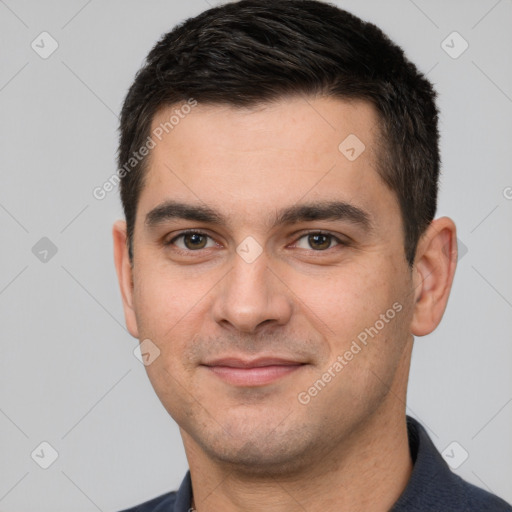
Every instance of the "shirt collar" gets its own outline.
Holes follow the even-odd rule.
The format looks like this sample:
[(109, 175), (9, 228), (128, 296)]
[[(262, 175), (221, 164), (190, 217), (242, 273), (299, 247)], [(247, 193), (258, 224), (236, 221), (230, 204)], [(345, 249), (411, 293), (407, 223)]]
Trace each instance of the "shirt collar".
[(192, 488), (191, 481), (190, 470), (188, 470), (176, 494), (176, 498), (172, 512), (188, 512), (191, 510), (192, 496)]
[(432, 441), (423, 426), (416, 420), (407, 415), (407, 428), (410, 451), (414, 466), (408, 484), (390, 512), (404, 512), (412, 510), (439, 510), (441, 506), (445, 510), (451, 510), (455, 511), (462, 510), (460, 496), (456, 498), (460, 489), (461, 479), (451, 471)]
[[(404, 512), (418, 509), (419, 504), (422, 510), (430, 510), (428, 506), (438, 506), (437, 497), (443, 489), (449, 490), (459, 486), (458, 477), (451, 472), (447, 464), (439, 453), (422, 425), (414, 419), (407, 416), (407, 427), (409, 447), (414, 466), (411, 476), (406, 488), (393, 507), (390, 512)], [(191, 511), (192, 489), (190, 471), (188, 470), (177, 492), (173, 512), (187, 512)], [(444, 505), (447, 505), (447, 501), (449, 493), (444, 498)], [(429, 499), (434, 500), (430, 504)]]

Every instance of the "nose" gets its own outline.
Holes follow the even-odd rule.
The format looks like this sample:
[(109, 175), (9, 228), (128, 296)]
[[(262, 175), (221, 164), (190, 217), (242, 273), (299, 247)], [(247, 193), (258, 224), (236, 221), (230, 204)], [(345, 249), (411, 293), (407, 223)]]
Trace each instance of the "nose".
[(216, 322), (225, 328), (248, 333), (254, 333), (270, 324), (285, 325), (290, 319), (293, 309), (292, 294), (281, 276), (269, 265), (269, 259), (263, 251), (256, 260), (249, 262), (238, 254), (233, 256), (233, 267), (219, 285), (213, 304), (213, 315)]

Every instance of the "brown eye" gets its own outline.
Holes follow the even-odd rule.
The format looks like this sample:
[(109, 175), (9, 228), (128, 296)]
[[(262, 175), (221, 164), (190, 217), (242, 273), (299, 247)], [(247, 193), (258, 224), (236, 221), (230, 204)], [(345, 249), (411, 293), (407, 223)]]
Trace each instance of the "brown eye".
[(312, 248), (321, 250), (329, 248), (331, 243), (331, 238), (329, 235), (317, 234), (313, 234), (308, 236), (308, 242)]
[[(184, 232), (170, 240), (166, 245), (176, 245), (177, 248), (181, 250), (195, 251), (210, 247), (213, 245), (207, 246), (210, 237), (204, 233), (198, 232)], [(176, 242), (182, 240), (181, 244)]]
[[(331, 248), (335, 245), (342, 245), (342, 242), (336, 237), (328, 233), (315, 232), (304, 235), (298, 239), (299, 241), (304, 239), (305, 241), (301, 247), (301, 243), (297, 241), (297, 247), (305, 249), (312, 249), (316, 251), (324, 251)], [(333, 241), (337, 242), (333, 245), (331, 244)]]
[(201, 249), (205, 247), (206, 243), (206, 237), (202, 235), (195, 233), (190, 233), (192, 234), (187, 234), (183, 236), (184, 244), (188, 249)]

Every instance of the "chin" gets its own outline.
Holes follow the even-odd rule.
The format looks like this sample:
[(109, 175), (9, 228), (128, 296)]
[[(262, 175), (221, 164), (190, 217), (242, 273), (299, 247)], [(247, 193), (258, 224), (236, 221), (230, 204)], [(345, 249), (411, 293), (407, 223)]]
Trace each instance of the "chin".
[(213, 443), (203, 439), (201, 443), (203, 449), (210, 458), (241, 475), (256, 477), (260, 476), (267, 478), (273, 476), (291, 475), (302, 472), (310, 465), (319, 448), (310, 436), (296, 428), (290, 431), (282, 430), (277, 434), (276, 429), (268, 431), (262, 431), (261, 427), (255, 426), (253, 433), (245, 427), (243, 434), (231, 435), (226, 432), (222, 435), (213, 434)]

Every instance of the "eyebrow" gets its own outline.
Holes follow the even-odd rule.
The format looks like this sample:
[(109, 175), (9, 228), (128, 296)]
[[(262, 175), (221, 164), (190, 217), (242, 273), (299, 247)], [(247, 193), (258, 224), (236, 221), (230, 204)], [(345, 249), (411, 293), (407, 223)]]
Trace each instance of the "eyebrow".
[[(371, 231), (373, 227), (370, 213), (352, 204), (342, 201), (323, 201), (294, 205), (277, 211), (271, 228), (281, 225), (289, 225), (304, 222), (323, 220), (346, 221), (361, 226), (367, 231)], [(148, 228), (152, 228), (171, 220), (182, 219), (222, 226), (228, 225), (229, 221), (223, 214), (208, 206), (191, 204), (172, 200), (166, 200), (147, 213), (145, 220), (145, 224)]]

